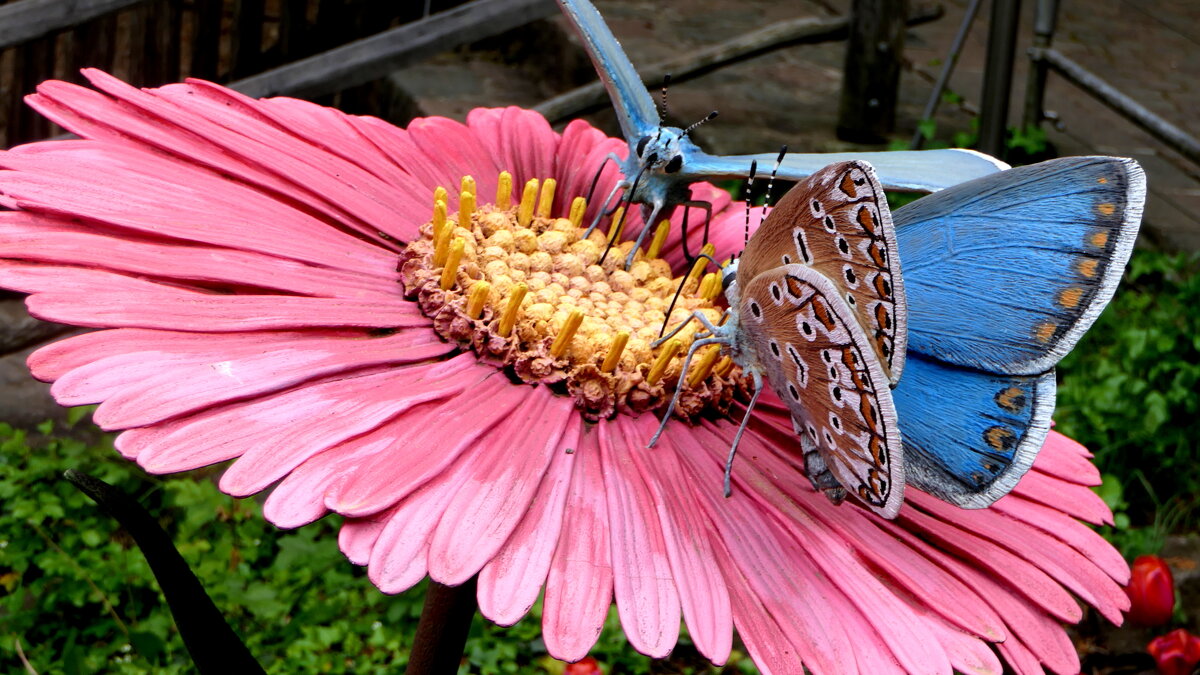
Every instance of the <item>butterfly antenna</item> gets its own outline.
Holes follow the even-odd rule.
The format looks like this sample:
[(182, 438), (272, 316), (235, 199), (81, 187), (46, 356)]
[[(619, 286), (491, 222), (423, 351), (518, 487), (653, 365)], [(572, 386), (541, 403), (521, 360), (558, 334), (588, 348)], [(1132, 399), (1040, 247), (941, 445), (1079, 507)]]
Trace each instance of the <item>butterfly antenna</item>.
[(715, 110), (711, 112), (704, 118), (692, 124), (683, 131), (682, 136), (687, 136), (692, 131), (703, 124), (714, 119), (718, 116), (719, 112)]
[[(658, 336), (659, 340), (664, 336), (665, 329), (683, 288), (686, 284), (689, 278), (690, 274), (684, 274), (681, 278), (680, 284), (678, 285), (666, 312), (665, 317)], [(707, 254), (700, 252), (692, 261), (702, 258), (706, 259), (719, 269), (720, 265), (716, 260)]]
[(780, 167), (788, 149), (786, 145), (783, 145), (780, 151), (770, 176), (766, 190), (766, 202), (763, 214), (764, 220), (771, 205), (771, 201), (773, 185)]
[(668, 116), (667, 93), (671, 79), (671, 75), (668, 73), (664, 75), (661, 91), (661, 100), (660, 125), (665, 124)]
[(757, 170), (757, 164), (756, 160), (752, 160), (747, 180), (745, 192), (745, 201), (746, 207), (745, 212), (744, 235), (744, 247), (748, 242), (750, 235), (750, 218), (752, 194), (752, 190)]

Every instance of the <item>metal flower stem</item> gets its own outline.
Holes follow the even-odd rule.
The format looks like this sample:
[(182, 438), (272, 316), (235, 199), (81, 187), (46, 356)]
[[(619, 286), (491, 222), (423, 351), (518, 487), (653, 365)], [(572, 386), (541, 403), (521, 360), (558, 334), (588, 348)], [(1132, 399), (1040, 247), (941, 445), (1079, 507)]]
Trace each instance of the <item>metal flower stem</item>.
[(261, 673), (265, 672), (212, 601), (167, 534), (150, 514), (134, 499), (117, 488), (89, 475), (70, 469), (63, 474), (67, 479), (124, 527), (134, 539), (150, 566), (166, 599), (185, 645), (199, 672), (206, 675), (226, 675), (230, 673)]
[(459, 586), (448, 586), (430, 580), (424, 604), (415, 635), (406, 675), (432, 675), (457, 672), (462, 659), (469, 630), (477, 609), (476, 590), (477, 578), (473, 577)]

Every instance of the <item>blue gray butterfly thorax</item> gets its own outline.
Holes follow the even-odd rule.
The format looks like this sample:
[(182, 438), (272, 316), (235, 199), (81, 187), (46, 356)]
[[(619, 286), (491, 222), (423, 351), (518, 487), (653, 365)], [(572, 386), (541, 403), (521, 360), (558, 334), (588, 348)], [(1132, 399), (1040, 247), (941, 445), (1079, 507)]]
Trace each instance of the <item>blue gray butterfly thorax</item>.
[(688, 164), (690, 159), (702, 153), (699, 147), (687, 137), (681, 128), (660, 126), (652, 132), (641, 137), (630, 145), (630, 152), (620, 167), (626, 177), (636, 177), (641, 174), (633, 193), (633, 202), (649, 204), (677, 203), (689, 199), (688, 185), (696, 179), (683, 170)]

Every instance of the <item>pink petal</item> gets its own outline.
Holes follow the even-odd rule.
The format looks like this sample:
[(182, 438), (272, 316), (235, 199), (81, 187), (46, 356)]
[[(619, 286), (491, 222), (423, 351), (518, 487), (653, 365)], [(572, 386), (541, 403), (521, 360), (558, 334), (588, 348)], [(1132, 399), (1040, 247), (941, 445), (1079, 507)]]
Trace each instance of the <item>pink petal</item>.
[(597, 430), (593, 428), (582, 435), (574, 464), (574, 469), (567, 497), (564, 522), (546, 582), (543, 607), (543, 639), (550, 655), (563, 661), (577, 661), (586, 655), (599, 636), (613, 598), (613, 572), (611, 562), (608, 515)]
[(929, 626), (950, 660), (955, 672), (960, 673), (986, 675), (1000, 675), (1003, 671), (1003, 667), (989, 643), (955, 629), (939, 621), (930, 621)]
[(410, 493), (395, 507), (392, 515), (373, 546), (368, 567), (368, 578), (384, 593), (398, 593), (412, 587), (426, 575), (429, 545), (434, 529), (442, 518), (448, 504), (465, 485), (469, 477), (471, 457), (460, 457), (457, 462), (440, 475), (433, 477)]
[(482, 439), (471, 452), (477, 456), (469, 472), (466, 489), (459, 492), (447, 507), (445, 517), (435, 532), (430, 546), (429, 567), (431, 578), (446, 585), (459, 586), (476, 574), (501, 548), (530, 508), (532, 500), (554, 454), (564, 452), (567, 448), (561, 442), (573, 443), (576, 439), (565, 433), (569, 422), (578, 417), (572, 399), (555, 395), (543, 387), (532, 390), (519, 414), (513, 416), (511, 430), (506, 435), (497, 430)]
[(623, 433), (623, 425), (615, 422), (598, 426), (611, 537), (615, 597), (622, 626), (631, 645), (637, 650), (654, 658), (661, 658), (670, 653), (678, 638), (681, 614), (680, 601), (672, 575), (662, 531), (657, 519), (654, 495), (641, 479), (633, 462), (632, 453), (642, 451), (640, 434), (630, 437)]
[(55, 218), (34, 215), (27, 212), (0, 213), (0, 224), (6, 235), (0, 242), (0, 256), (40, 262), (76, 265), (150, 276), (166, 276), (187, 281), (275, 290), (288, 294), (326, 297), (395, 299), (396, 295), (395, 281), (306, 264), (272, 256), (219, 247), (154, 243), (149, 240), (106, 233)]
[(966, 510), (957, 508), (923, 494), (914, 492), (909, 498), (910, 502), (924, 509), (931, 514), (985, 537), (1015, 553), (1033, 564), (1097, 609), (1110, 621), (1121, 622), (1121, 611), (1128, 608), (1128, 598), (1122, 588), (1075, 550), (1048, 535), (992, 510)]
[(720, 499), (720, 473), (712, 470), (711, 462), (689, 451), (678, 454), (692, 477), (687, 482), (716, 531), (711, 536), (725, 547), (733, 566), (740, 570), (755, 597), (773, 618), (783, 619), (777, 624), (789, 643), (795, 646), (802, 661), (814, 672), (836, 672), (857, 661), (856, 653), (864, 659), (871, 659), (867, 652), (877, 652), (877, 640), (853, 640), (850, 635), (873, 636), (874, 632), (869, 626), (864, 626), (858, 612), (814, 569), (807, 555), (780, 530), (776, 520), (757, 508), (748, 495), (749, 488), (738, 481), (731, 499)]
[[(840, 590), (852, 606), (857, 607), (868, 630), (878, 635), (882, 643), (877, 647), (890, 651), (892, 657), (910, 672), (950, 672), (949, 660), (935, 641), (928, 639), (924, 620), (879, 581), (877, 575), (858, 563), (858, 552), (850, 548), (850, 542), (832, 532), (821, 522), (795, 510), (795, 506), (810, 507), (814, 510), (827, 507), (823, 496), (810, 493), (798, 504), (774, 487), (749, 461), (738, 465), (738, 473), (749, 486), (748, 495), (764, 511), (779, 510), (795, 541), (802, 542), (820, 577)], [(709, 442), (702, 443), (714, 465), (722, 466), (732, 438), (733, 425), (725, 422), (726, 438), (708, 435)], [(771, 452), (771, 448), (761, 446), (755, 451), (756, 438), (743, 440), (751, 456), (762, 456)], [(842, 613), (843, 620), (853, 612), (848, 606)], [(860, 657), (870, 653), (862, 650)], [(855, 517), (847, 514), (841, 517)]]
[(515, 387), (489, 366), (476, 366), (472, 371), (477, 381), (458, 396), (439, 407), (428, 411), (418, 411), (411, 422), (414, 432), (403, 440), (404, 452), (391, 456), (368, 459), (357, 473), (349, 478), (327, 497), (327, 508), (348, 516), (365, 515), (390, 506), (443, 471), (495, 425), (508, 417), (524, 402), (530, 391), (527, 387)]
[[(313, 522), (328, 513), (325, 504), (326, 491), (334, 484), (355, 472), (365, 456), (370, 456), (395, 448), (396, 440), (405, 430), (402, 416), (382, 425), (373, 431), (330, 448), (302, 462), (294, 469), (273, 489), (263, 505), (263, 516), (278, 527), (288, 529)], [(360, 564), (366, 564), (365, 556)]]
[(1071, 597), (1041, 569), (1009, 551), (967, 531), (928, 515), (915, 508), (907, 508), (902, 510), (899, 518), (906, 529), (922, 533), (936, 544), (939, 549), (964, 557), (979, 567), (1007, 580), (1012, 586), (1029, 600), (1066, 622), (1077, 622), (1081, 617), (1081, 610)]
[(31, 314), (44, 320), (93, 327), (129, 327), (208, 332), (236, 332), (252, 330), (302, 328), (328, 326), (396, 328), (428, 325), (428, 321), (413, 304), (399, 300), (388, 302), (268, 295), (225, 295), (188, 290), (98, 270), (0, 261), (0, 285), (31, 294), (26, 303)]
[(339, 532), (339, 548), (353, 564), (366, 566), (369, 562), (371, 553), (380, 534), (390, 521), (395, 509), (391, 508), (366, 517), (347, 519)]
[[(138, 362), (126, 357), (106, 359), (72, 372), (55, 385), (57, 397), (78, 379), (94, 375), (103, 383), (106, 374), (118, 389), (110, 394), (93, 415), (94, 423), (108, 429), (144, 426), (233, 400), (276, 392), (313, 379), (384, 364), (398, 366), (421, 361), (450, 353), (454, 346), (441, 341), (430, 329), (416, 329), (389, 336), (365, 339), (289, 338), (266, 344), (256, 353), (214, 350), (190, 360), (171, 359), (166, 365), (150, 358)], [(85, 397), (81, 402), (96, 402)]]
[(509, 626), (520, 620), (534, 604), (546, 579), (564, 519), (565, 502), (581, 433), (582, 421), (577, 415), (571, 419), (560, 443), (573, 452), (555, 452), (528, 513), (519, 523), (505, 544), (481, 570), (478, 582), (478, 600), (481, 613), (498, 625)]
[(1101, 477), (1098, 468), (1088, 459), (1090, 455), (1082, 445), (1052, 430), (1034, 462), (1034, 468), (1043, 473), (1048, 474), (1062, 480), (1086, 486), (1094, 486), (1101, 484)]
[(135, 457), (150, 472), (163, 473), (186, 470), (245, 455), (248, 461), (245, 467), (233, 466), (222, 480), (222, 490), (240, 497), (265, 488), (306, 458), (347, 439), (373, 429), (391, 417), (420, 402), (447, 397), (467, 386), (463, 379), (445, 375), (445, 383), (423, 389), (414, 387), (422, 378), (462, 369), (458, 362), (429, 367), (413, 367), (398, 371), (390, 368), (355, 376), (334, 378), (246, 403), (236, 403), (148, 428), (127, 431), (120, 436), (119, 449), (127, 456)]
[(469, 175), (475, 179), (479, 204), (492, 203), (496, 194), (498, 174), (503, 169), (467, 126), (455, 121), (438, 117), (414, 119), (409, 125), (407, 131), (412, 142), (427, 156), (435, 159), (439, 168), (440, 183), (451, 193), (451, 210), (458, 210), (460, 184), (462, 176)]
[(515, 185), (522, 185), (529, 179), (542, 179), (553, 176), (555, 150), (559, 139), (544, 117), (535, 112), (515, 107), (504, 108), (501, 124), (499, 165), (507, 168), (513, 175)]
[(992, 508), (1039, 529), (1056, 537), (1084, 555), (1118, 584), (1125, 586), (1130, 578), (1130, 568), (1120, 552), (1093, 530), (1055, 509), (1023, 498), (1018, 495), (1011, 495), (995, 503)]
[[(718, 550), (716, 558), (729, 588), (734, 624), (756, 667), (765, 675), (776, 673), (799, 673), (804, 665), (800, 660), (795, 646), (786, 639), (785, 632), (777, 622), (776, 618), (759, 599), (727, 552)], [(720, 548), (719, 540), (713, 545)]]
[(1112, 524), (1112, 514), (1108, 507), (1096, 493), (1087, 487), (1055, 478), (1039, 470), (1036, 465), (1025, 475), (1011, 493), (1061, 511), (1075, 518), (1094, 524)]
[(695, 444), (684, 424), (673, 425), (655, 449), (641, 448), (641, 439), (648, 439), (654, 432), (658, 424), (651, 415), (645, 415), (635, 422), (622, 420), (618, 423), (631, 447), (630, 455), (652, 495), (662, 529), (671, 570), (690, 637), (699, 652), (715, 664), (723, 664), (728, 658), (732, 644), (732, 617), (728, 589), (716, 563), (707, 533), (707, 522), (690, 492), (684, 488), (687, 477), (676, 458), (677, 447), (691, 447)]
[(139, 90), (101, 71), (86, 68), (83, 73), (94, 86), (125, 104), (176, 128), (176, 133), (185, 130), (200, 137), (211, 146), (236, 157), (253, 158), (259, 162), (269, 157), (272, 163), (259, 165), (310, 194), (309, 202), (316, 198), (343, 211), (346, 215), (337, 219), (348, 223), (356, 220), (366, 225), (365, 230), (385, 231), (404, 203), (393, 201), (394, 190), (366, 171), (272, 126), (244, 118), (235, 121), (228, 115), (226, 106), (205, 106), (203, 97), (192, 101), (185, 107), (171, 101), (169, 96), (154, 90)]
[(342, 232), (333, 221), (320, 219), (303, 209), (204, 169), (164, 155), (134, 147), (86, 141), (30, 144), (0, 155), (0, 165), (15, 170), (0, 173), (0, 191), (5, 192), (23, 208), (74, 218), (80, 217), (144, 233), (262, 253), (374, 276), (394, 277), (395, 253)]

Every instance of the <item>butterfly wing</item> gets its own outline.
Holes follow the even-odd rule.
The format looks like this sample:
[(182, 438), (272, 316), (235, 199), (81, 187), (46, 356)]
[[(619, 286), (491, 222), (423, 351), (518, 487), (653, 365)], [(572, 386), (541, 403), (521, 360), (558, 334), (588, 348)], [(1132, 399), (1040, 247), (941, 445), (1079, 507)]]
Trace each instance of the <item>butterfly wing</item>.
[(653, 101), (637, 72), (599, 13), (589, 0), (558, 0), (559, 6), (581, 40), (612, 101), (626, 141), (631, 145), (658, 129), (659, 117)]
[(832, 280), (866, 334), (890, 383), (899, 381), (906, 352), (906, 303), (896, 239), (884, 191), (870, 165), (861, 161), (847, 161), (825, 167), (797, 184), (776, 205), (748, 243), (739, 262), (738, 274), (740, 278), (752, 279), (770, 268), (796, 263), (810, 266)]
[(899, 245), (904, 254), (910, 349), (955, 364), (1009, 374), (1039, 374), (1053, 367), (1074, 345), (1111, 298), (1131, 252), (1140, 222), (1145, 193), (1144, 173), (1134, 160), (1106, 157), (1072, 157), (1021, 167), (965, 183), (917, 200), (893, 213)]
[(993, 374), (950, 365), (914, 353), (910, 355), (904, 378), (891, 394), (903, 427), (904, 459), (908, 484), (962, 508), (984, 508), (1009, 492), (1032, 464), (1047, 435), (1055, 401), (1055, 371), (1031, 376)]
[[(941, 190), (965, 181), (992, 174), (1008, 168), (1007, 164), (987, 155), (966, 149), (938, 149), (918, 151), (892, 151), (884, 152), (787, 154), (780, 166), (778, 177), (790, 181), (799, 181), (832, 163), (853, 160), (868, 161), (875, 169), (883, 185), (889, 189), (905, 191), (931, 192)], [(760, 167), (774, 166), (776, 153), (730, 156), (713, 156), (698, 150), (690, 153), (685, 160), (683, 171), (689, 180), (710, 180), (716, 178), (742, 178), (747, 177), (752, 160)]]
[(870, 344), (836, 287), (825, 277), (809, 267), (792, 263), (763, 272), (739, 286), (739, 318), (744, 340), (773, 388), (818, 447), (827, 467), (844, 487), (885, 518), (895, 517), (902, 503), (905, 482), (904, 463), (897, 420), (887, 380)]

